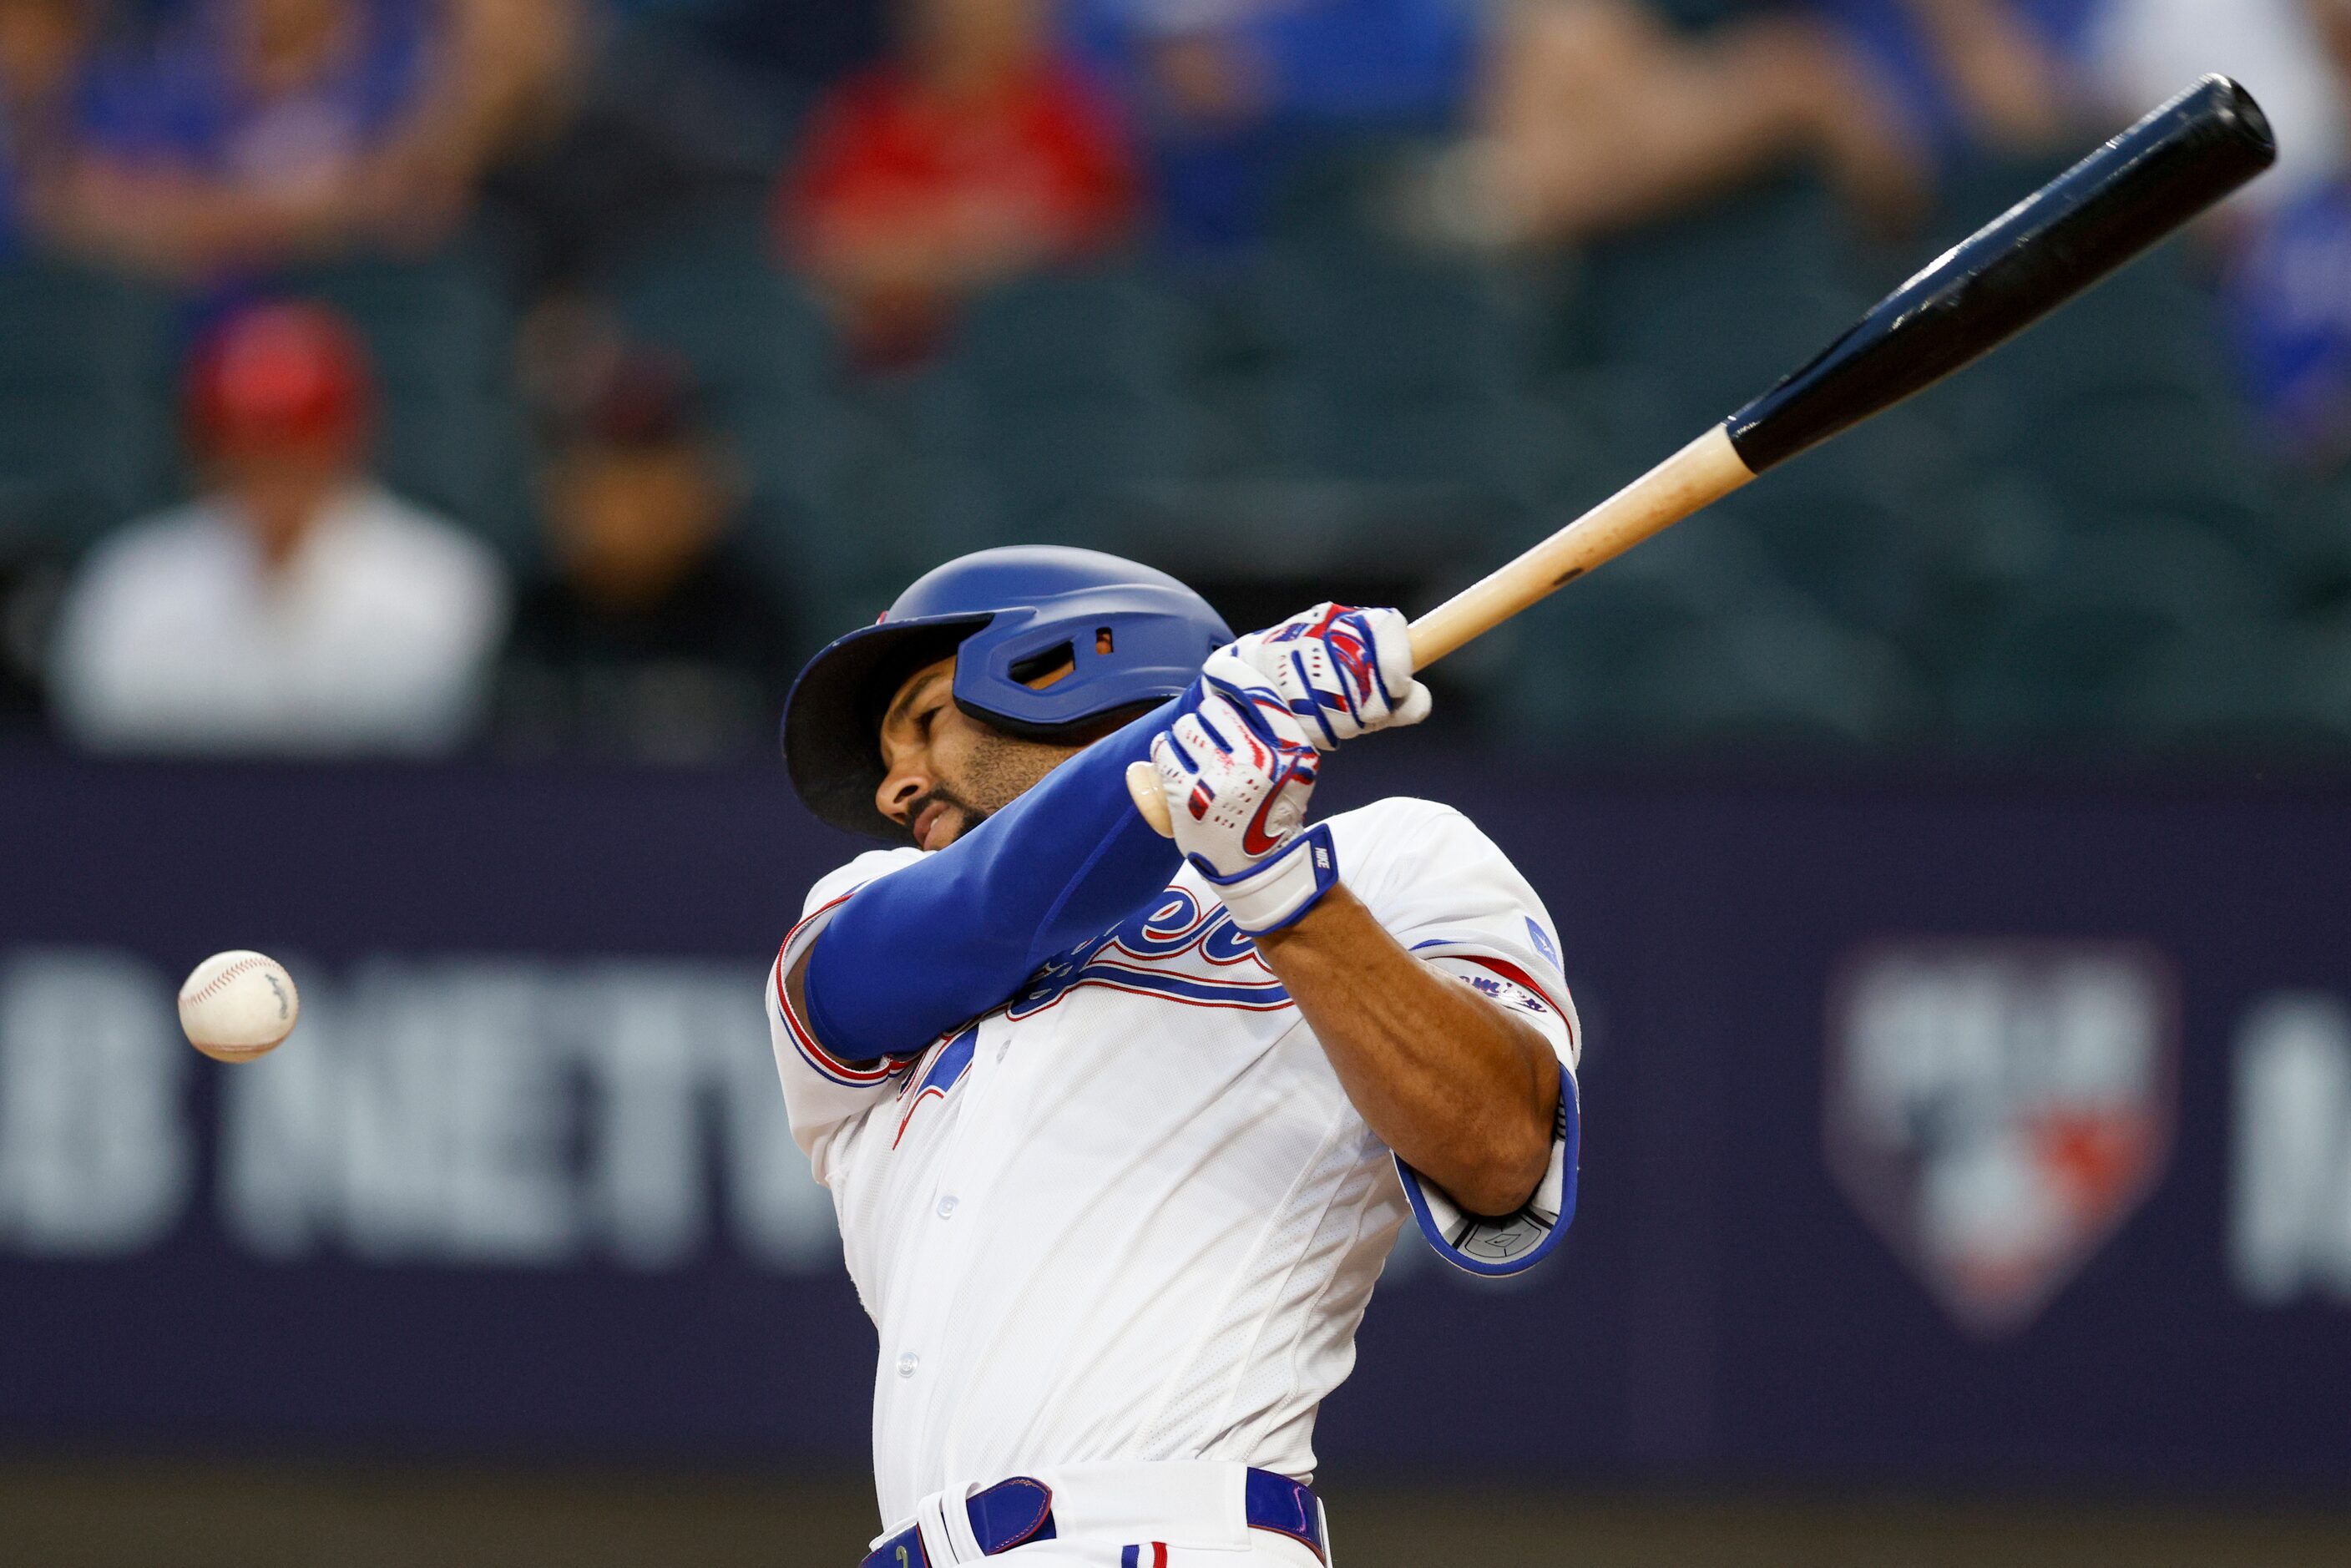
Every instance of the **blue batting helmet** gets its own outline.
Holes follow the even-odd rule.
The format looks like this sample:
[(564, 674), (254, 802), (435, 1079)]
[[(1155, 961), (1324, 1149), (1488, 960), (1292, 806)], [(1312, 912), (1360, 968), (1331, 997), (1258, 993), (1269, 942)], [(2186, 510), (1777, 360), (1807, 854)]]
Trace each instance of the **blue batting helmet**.
[(1107, 554), (1072, 548), (1026, 545), (982, 550), (937, 567), (907, 588), (875, 624), (841, 636), (817, 654), (795, 681), (783, 717), (783, 748), (793, 787), (817, 817), (856, 832), (904, 838), (875, 806), (874, 794), (885, 776), (877, 743), (883, 709), (907, 674), (952, 653), (957, 656), (952, 694), (961, 710), (998, 728), (1027, 738), (1061, 740), (1107, 716), (1162, 701), (1185, 690), (1209, 653), (1233, 638), (1225, 622), (1199, 595), (1166, 573)]

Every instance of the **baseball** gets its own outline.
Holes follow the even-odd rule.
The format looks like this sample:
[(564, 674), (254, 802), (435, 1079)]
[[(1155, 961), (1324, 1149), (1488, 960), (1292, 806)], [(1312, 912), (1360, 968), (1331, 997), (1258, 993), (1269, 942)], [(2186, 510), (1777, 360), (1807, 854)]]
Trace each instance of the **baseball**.
[(282, 966), (264, 954), (233, 949), (214, 955), (196, 966), (177, 995), (180, 1019), (191, 1043), (209, 1057), (226, 1062), (248, 1061), (268, 1052), (287, 1037), (298, 1019), (299, 1000), (293, 980)]

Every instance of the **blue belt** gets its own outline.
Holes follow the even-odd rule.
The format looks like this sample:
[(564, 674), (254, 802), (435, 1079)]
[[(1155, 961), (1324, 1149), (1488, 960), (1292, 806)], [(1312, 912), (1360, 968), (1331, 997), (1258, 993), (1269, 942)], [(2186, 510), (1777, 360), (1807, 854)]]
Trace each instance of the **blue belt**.
[[(984, 1555), (993, 1556), (1035, 1542), (1057, 1539), (1050, 1487), (1029, 1477), (1014, 1477), (974, 1494), (965, 1502), (971, 1531)], [(1319, 1509), (1312, 1488), (1275, 1473), (1251, 1469), (1246, 1473), (1244, 1514), (1249, 1527), (1284, 1534), (1305, 1543), (1321, 1559), (1325, 1558)], [(883, 1542), (862, 1561), (861, 1568), (933, 1568), (916, 1526), (911, 1526)]]

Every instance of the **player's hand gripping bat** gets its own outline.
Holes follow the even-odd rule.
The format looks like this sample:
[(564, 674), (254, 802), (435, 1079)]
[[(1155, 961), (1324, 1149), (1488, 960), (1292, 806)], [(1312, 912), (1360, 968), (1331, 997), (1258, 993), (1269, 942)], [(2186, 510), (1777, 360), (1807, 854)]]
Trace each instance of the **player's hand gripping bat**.
[[(2273, 163), (2277, 151), (2267, 118), (2241, 85), (2212, 75), (2149, 115), (1928, 267), (1873, 308), (1814, 359), (1611, 498), (1411, 623), (1414, 667), (1424, 668), (1588, 571), (1804, 451), (1921, 391), (2007, 340), (2193, 220)], [(1164, 835), (1170, 831), (1167, 806), (1150, 763), (1131, 765), (1126, 783), (1138, 809)]]

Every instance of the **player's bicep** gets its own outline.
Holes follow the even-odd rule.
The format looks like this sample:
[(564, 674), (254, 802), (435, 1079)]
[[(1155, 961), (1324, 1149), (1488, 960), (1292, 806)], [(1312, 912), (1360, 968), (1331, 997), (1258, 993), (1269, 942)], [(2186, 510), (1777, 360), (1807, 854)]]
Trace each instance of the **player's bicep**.
[(1499, 944), (1477, 941), (1432, 939), (1416, 955), (1432, 967), (1452, 976), (1496, 1009), (1541, 1037), (1565, 1069), (1573, 1070), (1580, 1061), (1581, 1035), (1572, 997), (1555, 977), (1541, 974), (1520, 955), (1509, 955), (1490, 950)]
[(1458, 810), (1430, 802), (1400, 800), (1336, 821), (1341, 862), (1347, 883), (1383, 927), (1416, 956), (1455, 973), (1501, 1006), (1538, 1024), (1572, 1066), (1580, 1051), (1580, 1035), (1548, 913), (1535, 891), (1499, 847)]

